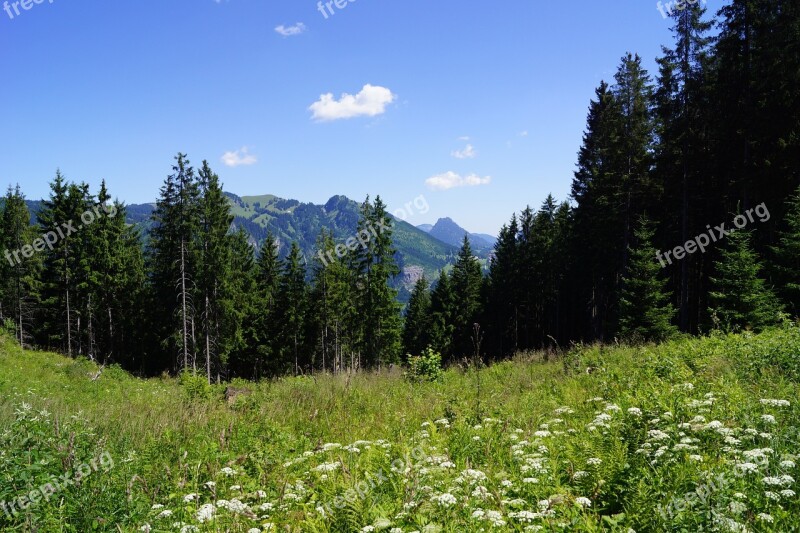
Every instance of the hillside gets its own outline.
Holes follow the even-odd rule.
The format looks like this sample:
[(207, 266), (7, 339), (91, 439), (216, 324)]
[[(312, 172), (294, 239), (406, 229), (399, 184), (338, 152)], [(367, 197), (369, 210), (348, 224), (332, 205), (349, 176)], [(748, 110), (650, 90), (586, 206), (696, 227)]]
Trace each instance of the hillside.
[[(323, 228), (333, 231), (336, 238), (342, 242), (355, 234), (358, 220), (359, 204), (343, 196), (334, 196), (325, 205), (319, 205), (284, 199), (271, 195), (240, 197), (228, 192), (235, 226), (245, 229), (252, 238), (253, 244), (260, 247), (270, 230), (279, 242), (281, 256), (287, 254), (292, 241), (297, 241), (307, 261), (317, 254), (316, 240)], [(448, 244), (404, 221), (395, 218), (394, 241), (397, 252), (396, 259), (403, 272), (394, 285), (401, 291), (400, 300), (406, 301), (411, 288), (423, 271), (429, 279), (434, 279), (438, 272), (453, 262), (458, 246)], [(151, 226), (151, 216), (156, 204), (133, 204), (127, 206), (128, 222), (141, 228), (144, 234), (148, 233)], [(33, 219), (41, 208), (41, 201), (27, 201)], [(484, 259), (487, 251), (484, 246), (477, 251)]]
[(441, 218), (433, 225), (427, 224), (418, 226), (419, 229), (427, 233), (431, 236), (441, 241), (456, 247), (461, 247), (465, 235), (469, 236), (472, 247), (478, 253), (487, 253), (493, 249), (497, 239), (489, 235), (473, 233), (469, 232), (457, 224), (450, 218)]
[[(661, 346), (579, 348), (545, 362), (540, 353), (478, 370), (453, 368), (437, 383), (411, 383), (398, 372), (292, 378), (256, 384), (234, 383), (243, 396), (226, 404), (223, 385), (211, 386), (194, 379), (136, 379), (113, 367), (99, 372), (93, 364), (47, 353), (23, 352), (0, 338), (0, 423), (10, 430), (0, 433), (0, 499), (15, 505), (16, 512), (0, 513), (0, 529), (49, 532), (122, 531), (356, 531), (710, 531), (791, 531), (800, 527), (797, 479), (798, 392), (800, 332), (794, 327), (760, 334), (678, 340)], [(18, 498), (55, 479), (61, 481), (53, 496), (20, 506)], [(62, 482), (81, 470), (86, 474), (78, 487)]]

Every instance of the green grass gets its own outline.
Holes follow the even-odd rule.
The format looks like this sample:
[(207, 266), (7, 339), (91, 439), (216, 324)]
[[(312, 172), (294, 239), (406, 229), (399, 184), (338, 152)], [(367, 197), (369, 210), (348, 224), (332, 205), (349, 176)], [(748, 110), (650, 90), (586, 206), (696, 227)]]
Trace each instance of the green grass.
[[(23, 352), (6, 339), (0, 341), (0, 501), (8, 502), (58, 477), (92, 464), (80, 486), (64, 487), (10, 519), (0, 508), (0, 527), (4, 531), (156, 531), (357, 531), (598, 531), (790, 531), (800, 529), (800, 509), (794, 496), (800, 415), (796, 402), (800, 372), (800, 330), (790, 327), (761, 334), (679, 340), (655, 347), (582, 347), (546, 363), (537, 353), (482, 369), (450, 369), (435, 383), (408, 382), (400, 372), (294, 378), (254, 384), (235, 383), (252, 391), (229, 405), (224, 398), (224, 386), (204, 386), (193, 379), (136, 379), (115, 368), (106, 368), (96, 381), (94, 364), (46, 353)], [(789, 406), (764, 404), (761, 399), (789, 400)], [(214, 519), (200, 521), (207, 510), (214, 510)]]

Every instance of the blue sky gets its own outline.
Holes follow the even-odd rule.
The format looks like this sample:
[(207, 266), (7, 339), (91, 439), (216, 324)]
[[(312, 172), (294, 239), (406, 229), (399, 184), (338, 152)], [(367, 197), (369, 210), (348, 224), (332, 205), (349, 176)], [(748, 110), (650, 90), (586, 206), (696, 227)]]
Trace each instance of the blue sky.
[[(601, 79), (611, 80), (622, 55), (628, 50), (642, 55), (652, 75), (661, 44), (671, 44), (669, 25), (651, 0), (580, 1), (504, 0), (497, 2), (442, 0), (356, 0), (322, 14), (316, 0), (185, 0), (121, 2), (46, 0), (18, 13), (0, 11), (0, 103), (0, 186), (19, 182), (30, 199), (45, 197), (57, 167), (70, 179), (96, 185), (105, 177), (113, 194), (128, 203), (153, 202), (178, 150), (188, 154), (195, 167), (207, 158), (229, 191), (242, 195), (272, 194), (318, 204), (339, 193), (356, 200), (379, 193), (393, 211), (423, 194), (431, 210), (424, 215), (416, 213), (407, 220), (418, 225), (448, 215), (471, 231), (492, 233), (525, 205), (538, 206), (550, 191), (560, 200), (567, 197), (590, 98)], [(708, 0), (710, 13), (720, 8), (723, 0)]]

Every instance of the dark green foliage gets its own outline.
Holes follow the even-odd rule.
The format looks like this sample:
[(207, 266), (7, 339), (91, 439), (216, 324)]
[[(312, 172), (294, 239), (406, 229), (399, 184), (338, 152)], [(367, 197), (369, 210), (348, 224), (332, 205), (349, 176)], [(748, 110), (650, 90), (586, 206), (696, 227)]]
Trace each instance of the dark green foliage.
[(481, 294), (482, 274), (480, 265), (473, 253), (468, 236), (464, 236), (462, 246), (452, 273), (452, 290), (455, 296), (453, 303), (452, 325), (453, 329), (453, 356), (464, 357), (474, 353), (472, 337), (474, 325), (478, 319), (481, 309)]
[(787, 201), (788, 207), (783, 231), (780, 233), (777, 245), (771, 248), (775, 257), (774, 268), (776, 272), (775, 278), (778, 284), (778, 293), (782, 300), (787, 306), (787, 310), (795, 317), (800, 316), (800, 189)]
[(406, 311), (403, 333), (403, 350), (405, 354), (420, 354), (430, 344), (431, 310), (431, 298), (428, 282), (424, 275), (416, 282)]
[(647, 217), (642, 217), (634, 234), (636, 244), (630, 251), (630, 262), (624, 278), (620, 302), (620, 332), (624, 338), (636, 341), (660, 342), (675, 334), (678, 329), (671, 323), (676, 311), (670, 302), (670, 298), (665, 288), (665, 282), (660, 275), (661, 268), (656, 259), (657, 250), (652, 244), (654, 232)]
[(728, 331), (747, 329), (760, 330), (767, 326), (776, 324), (780, 318), (780, 307), (774, 294), (765, 284), (764, 278), (759, 277), (762, 269), (761, 263), (751, 247), (751, 234), (745, 231), (739, 230), (730, 234), (720, 252), (720, 258), (715, 263), (715, 273), (712, 278), (713, 286), (710, 293), (711, 317), (714, 324)]
[(305, 371), (307, 360), (302, 359), (306, 316), (308, 312), (307, 289), (305, 279), (306, 273), (299, 247), (296, 243), (292, 243), (290, 252), (283, 262), (277, 290), (277, 311), (276, 322), (278, 326), (275, 335), (277, 351), (277, 360), (272, 362), (278, 366), (278, 372), (283, 373), (289, 371), (299, 375), (301, 368)]
[(30, 215), (20, 189), (18, 185), (15, 189), (9, 188), (0, 215), (0, 250), (4, 255), (0, 260), (0, 321), (13, 323), (14, 336), (23, 348), (32, 340), (33, 322), (41, 264), (41, 258), (38, 254), (26, 259), (21, 252), (24, 246), (29, 245), (38, 237), (30, 223)]

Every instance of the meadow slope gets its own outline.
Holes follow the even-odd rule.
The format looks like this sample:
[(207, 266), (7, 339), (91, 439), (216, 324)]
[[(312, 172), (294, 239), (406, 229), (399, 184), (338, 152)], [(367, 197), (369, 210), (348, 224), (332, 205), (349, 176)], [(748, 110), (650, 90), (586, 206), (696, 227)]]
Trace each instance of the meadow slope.
[(800, 531), (800, 509), (797, 498), (800, 414), (796, 400), (800, 375), (800, 330), (791, 326), (764, 333), (678, 340), (654, 347), (579, 347), (547, 362), (535, 353), (482, 369), (450, 369), (438, 383), (410, 383), (400, 372), (290, 378), (256, 384), (234, 383), (251, 391), (230, 403), (224, 399), (224, 386), (209, 386), (194, 378), (137, 380), (116, 368), (105, 368), (98, 378), (95, 364), (47, 353), (23, 352), (8, 339), (0, 339), (0, 527), (4, 531), (75, 532), (98, 531), (320, 531), (452, 532), (475, 531)]

